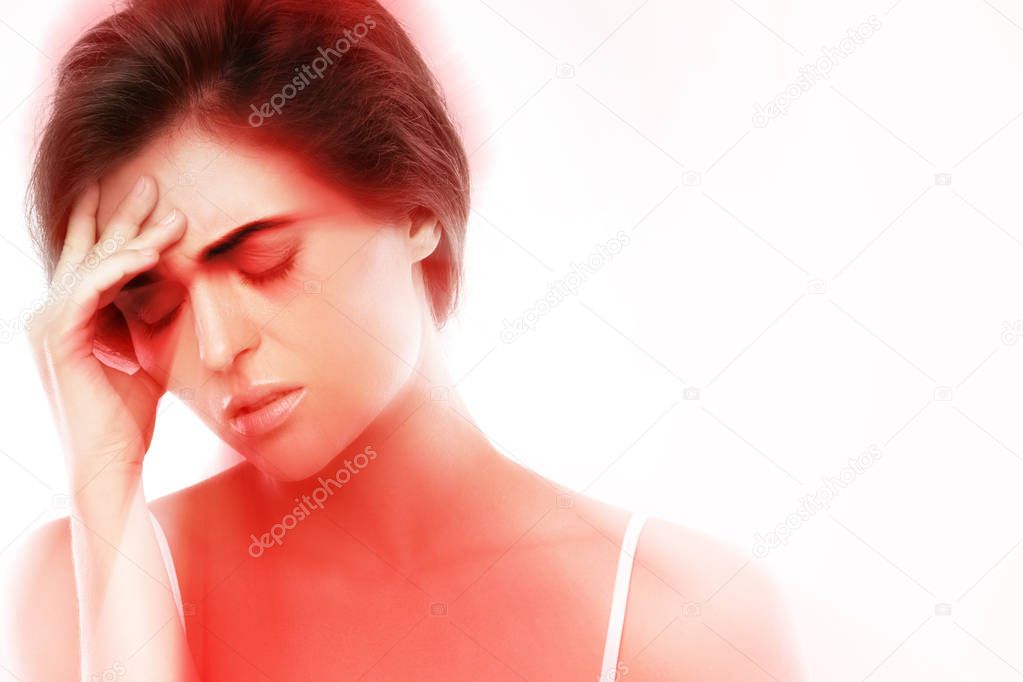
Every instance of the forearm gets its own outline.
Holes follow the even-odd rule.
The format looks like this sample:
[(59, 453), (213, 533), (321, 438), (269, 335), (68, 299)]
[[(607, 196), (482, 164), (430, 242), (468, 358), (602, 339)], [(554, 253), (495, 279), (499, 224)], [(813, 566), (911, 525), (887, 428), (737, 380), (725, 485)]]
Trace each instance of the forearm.
[(87, 681), (102, 677), (105, 670), (123, 671), (127, 679), (175, 682), (194, 682), (199, 679), (188, 648), (184, 630), (179, 618), (168, 574), (138, 476), (118, 471), (100, 474), (84, 485), (72, 499), (71, 532), (76, 589), (79, 603), (81, 679)]

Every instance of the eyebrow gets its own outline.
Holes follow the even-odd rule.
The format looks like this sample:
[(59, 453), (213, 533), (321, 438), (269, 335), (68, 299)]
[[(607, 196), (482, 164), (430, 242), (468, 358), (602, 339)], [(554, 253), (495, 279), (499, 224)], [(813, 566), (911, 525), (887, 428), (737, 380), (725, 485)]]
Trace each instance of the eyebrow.
[[(256, 233), (293, 224), (299, 220), (299, 216), (288, 214), (258, 219), (245, 224), (230, 231), (202, 249), (196, 260), (201, 263), (209, 263), (240, 246), (247, 239)], [(140, 288), (156, 282), (163, 278), (151, 271), (147, 271), (137, 276), (124, 285), (121, 289), (126, 290)]]

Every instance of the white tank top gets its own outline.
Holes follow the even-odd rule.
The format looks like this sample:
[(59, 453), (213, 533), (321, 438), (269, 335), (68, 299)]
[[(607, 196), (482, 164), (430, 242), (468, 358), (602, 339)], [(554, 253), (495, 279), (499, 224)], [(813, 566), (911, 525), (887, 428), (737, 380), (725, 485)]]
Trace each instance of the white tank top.
[(620, 679), (617, 669), (628, 594), (636, 549), (641, 531), (646, 519), (645, 515), (638, 512), (633, 512), (627, 525), (621, 545), (615, 581), (612, 596), (610, 613), (600, 671), (600, 682), (614, 682)]
[(157, 540), (170, 581), (172, 593), (176, 603), (179, 619), (184, 630), (185, 623), (182, 600), (179, 585), (173, 560), (167, 539), (161, 525), (153, 513), (150, 510), (150, 514), (156, 535)]

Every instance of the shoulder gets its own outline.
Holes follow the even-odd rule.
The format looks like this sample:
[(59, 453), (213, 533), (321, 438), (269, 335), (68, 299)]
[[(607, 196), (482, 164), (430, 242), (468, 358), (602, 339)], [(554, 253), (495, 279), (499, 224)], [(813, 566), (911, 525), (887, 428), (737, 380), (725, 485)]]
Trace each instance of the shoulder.
[(775, 578), (760, 560), (704, 533), (659, 519), (649, 519), (637, 551), (639, 581), (646, 586), (647, 599), (640, 598), (651, 614), (647, 627), (662, 627), (655, 640), (643, 641), (645, 633), (639, 632), (633, 643), (635, 652), (647, 649), (636, 661), (636, 668), (644, 670), (648, 662), (655, 669), (687, 672), (686, 679), (800, 680), (804, 678), (799, 649), (783, 594)]
[(147, 505), (169, 537), (176, 538), (184, 537), (186, 528), (200, 528), (208, 532), (227, 523), (231, 512), (245, 507), (247, 502), (251, 504), (251, 496), (246, 492), (252, 480), (252, 466), (246, 462), (236, 465), (186, 488), (150, 501)]
[(78, 679), (78, 645), (77, 600), (71, 556), (70, 522), (67, 517), (44, 523), (20, 539), (4, 555), (1, 595), (4, 603), (0, 609), (4, 621), (0, 626), (0, 658), (17, 679), (46, 680)]
[(217, 575), (231, 550), (237, 551), (239, 538), (247, 537), (249, 530), (242, 531), (244, 520), (257, 502), (253, 490), (253, 477), (251, 464), (241, 463), (195, 484), (159, 498), (149, 501), (148, 505), (167, 541), (181, 594), (187, 603), (190, 595), (205, 593), (210, 575)]
[[(70, 518), (64, 517), (45, 523), (23, 535), (0, 556), (0, 659), (19, 680), (59, 680), (78, 679), (78, 606), (72, 555)], [(243, 463), (190, 487), (150, 502), (149, 506), (167, 535), (176, 563), (187, 565), (189, 556), (201, 551), (204, 543), (214, 544), (224, 523), (221, 512), (214, 523), (212, 511), (229, 509), (234, 496), (242, 497), (242, 482), (247, 474)], [(189, 526), (205, 528), (204, 533), (188, 533)]]
[[(646, 518), (635, 552), (620, 653), (620, 669), (636, 679), (745, 680), (804, 679), (799, 649), (779, 585), (760, 560), (707, 534), (655, 517)], [(619, 545), (630, 513), (625, 510), (608, 511), (598, 511), (607, 521), (607, 531)]]

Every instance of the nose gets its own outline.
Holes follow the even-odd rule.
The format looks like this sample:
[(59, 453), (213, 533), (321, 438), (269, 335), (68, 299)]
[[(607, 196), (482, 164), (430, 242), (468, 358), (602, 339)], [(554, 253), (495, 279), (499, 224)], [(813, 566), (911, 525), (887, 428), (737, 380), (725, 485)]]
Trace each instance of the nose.
[(260, 340), (258, 329), (242, 307), (240, 299), (222, 284), (195, 281), (190, 296), (200, 360), (210, 371), (223, 372), (230, 369), (239, 355), (258, 346)]

